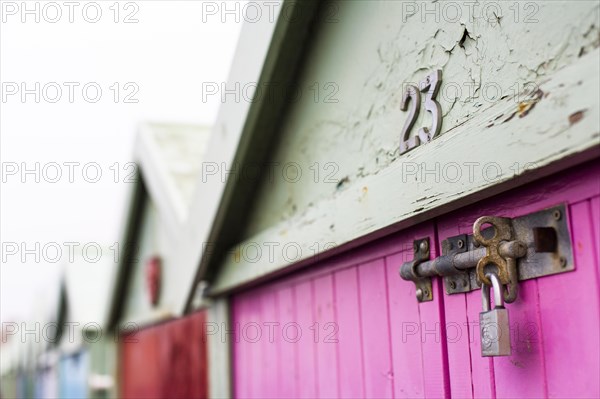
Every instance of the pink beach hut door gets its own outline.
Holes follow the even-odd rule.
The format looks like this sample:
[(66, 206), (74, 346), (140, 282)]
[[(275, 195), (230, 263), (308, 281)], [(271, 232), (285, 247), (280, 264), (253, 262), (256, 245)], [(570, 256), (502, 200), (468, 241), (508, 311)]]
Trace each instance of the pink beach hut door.
[[(600, 397), (600, 351), (598, 333), (600, 329), (599, 272), (600, 166), (590, 163), (487, 200), (378, 240), (279, 279), (249, 289), (232, 297), (232, 319), (236, 327), (233, 345), (233, 384), (235, 398), (316, 397), (431, 398)], [(512, 356), (487, 358), (481, 356), (478, 322), (482, 308), (481, 291), (447, 295), (440, 278), (434, 278), (432, 288), (433, 301), (419, 303), (415, 296), (415, 285), (398, 277), (399, 266), (413, 258), (413, 240), (429, 237), (431, 259), (441, 254), (441, 242), (448, 237), (470, 232), (474, 221), (482, 215), (517, 217), (548, 208), (564, 203), (570, 235), (575, 271), (520, 281), (518, 299), (507, 306), (511, 325)]]

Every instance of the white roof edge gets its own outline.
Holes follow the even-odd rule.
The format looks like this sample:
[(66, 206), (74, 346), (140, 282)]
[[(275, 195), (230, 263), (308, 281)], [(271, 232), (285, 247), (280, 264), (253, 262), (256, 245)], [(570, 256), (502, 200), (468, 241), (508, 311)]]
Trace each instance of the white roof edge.
[(177, 236), (186, 222), (190, 212), (190, 205), (186, 201), (181, 191), (176, 184), (169, 172), (169, 166), (162, 155), (164, 151), (157, 142), (155, 133), (159, 129), (173, 129), (174, 131), (184, 129), (196, 129), (198, 135), (203, 134), (202, 129), (210, 133), (210, 128), (203, 125), (144, 122), (139, 125), (135, 144), (134, 159), (138, 164), (150, 197), (156, 205), (162, 218), (172, 233)]
[[(194, 284), (195, 276), (205, 249), (205, 243), (209, 236), (226, 184), (226, 179), (210, 179), (204, 182), (202, 174), (198, 178), (189, 215), (182, 238), (181, 249), (178, 253), (178, 260), (184, 270), (190, 270), (190, 284)], [(262, 71), (279, 17), (277, 14), (274, 22), (267, 19), (262, 19), (255, 23), (245, 22), (240, 33), (240, 37), (233, 61), (228, 79), (228, 86), (233, 85), (237, 82), (259, 82)], [(206, 154), (202, 162), (231, 166), (238, 148), (245, 123), (252, 104), (248, 101), (227, 101), (221, 105), (207, 145)], [(179, 307), (180, 313), (184, 314), (189, 292), (195, 292), (195, 287), (186, 288), (186, 295), (183, 295)], [(276, 7), (278, 13), (282, 7)]]

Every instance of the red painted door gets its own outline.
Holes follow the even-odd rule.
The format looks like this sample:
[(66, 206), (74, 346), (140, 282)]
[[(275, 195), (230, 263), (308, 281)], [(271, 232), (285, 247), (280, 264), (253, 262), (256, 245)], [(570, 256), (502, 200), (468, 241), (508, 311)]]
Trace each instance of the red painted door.
[(205, 344), (206, 340), (204, 335), (205, 311), (200, 311), (182, 318), (145, 328), (135, 333), (120, 336), (120, 397), (127, 398), (206, 398), (208, 390), (206, 349)]
[[(233, 319), (236, 336), (233, 346), (234, 395), (239, 398), (290, 397), (407, 397), (451, 397), (460, 398), (483, 397), (511, 398), (522, 397), (600, 397), (600, 346), (598, 334), (600, 327), (599, 285), (600, 165), (589, 163), (447, 215), (367, 245), (294, 274), (234, 296), (232, 300)], [(401, 279), (397, 272), (401, 264), (412, 259), (412, 243), (415, 238), (430, 237), (433, 258), (440, 252), (440, 242), (447, 237), (471, 231), (474, 220), (483, 215), (518, 216), (566, 202), (576, 271), (521, 282), (518, 300), (507, 306), (512, 326), (516, 326), (512, 339), (513, 355), (502, 358), (482, 358), (480, 352), (478, 318), (482, 308), (480, 290), (465, 294), (446, 295), (438, 278), (433, 281), (434, 301), (420, 303), (416, 302), (414, 284)]]

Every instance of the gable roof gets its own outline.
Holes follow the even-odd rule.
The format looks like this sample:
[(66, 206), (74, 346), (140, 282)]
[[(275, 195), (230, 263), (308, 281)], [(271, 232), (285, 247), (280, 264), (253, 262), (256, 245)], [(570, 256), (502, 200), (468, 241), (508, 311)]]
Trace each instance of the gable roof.
[(206, 126), (171, 124), (148, 123), (141, 125), (135, 147), (135, 158), (141, 168), (141, 173), (147, 185), (150, 196), (159, 208), (159, 212), (165, 216), (165, 220), (172, 221), (176, 227), (180, 227), (186, 222), (198, 176), (210, 134), (210, 128)]
[[(204, 281), (211, 279), (222, 254), (239, 239), (238, 225), (244, 222), (256, 188), (253, 182), (228, 178), (202, 181), (202, 176), (197, 176), (188, 214), (174, 193), (177, 183), (167, 184), (167, 168), (161, 168), (156, 155), (157, 142), (140, 136), (136, 148), (136, 158), (140, 163), (139, 181), (132, 187), (130, 205), (126, 227), (122, 235), (124, 242), (133, 243), (138, 238), (143, 205), (149, 195), (170, 224), (169, 228), (179, 239), (175, 262), (181, 274), (191, 274), (179, 312), (184, 313), (194, 309)], [(227, 84), (246, 83), (289, 85), (294, 81), (306, 43), (311, 35), (312, 24), (321, 3), (307, 0), (289, 1), (284, 1), (285, 14), (274, 23), (266, 19), (244, 24)], [(238, 168), (259, 164), (265, 161), (288, 101), (289, 90), (284, 90), (283, 97), (262, 96), (255, 101), (229, 101), (222, 104), (201, 161)], [(108, 325), (113, 329), (118, 322), (131, 271), (129, 254), (123, 258), (118, 268)], [(208, 251), (206, 242), (214, 245)]]
[(175, 237), (182, 234), (183, 227), (188, 218), (197, 179), (211, 128), (204, 126), (173, 124), (147, 123), (141, 125), (136, 140), (134, 156), (137, 165), (135, 181), (131, 186), (129, 194), (127, 216), (124, 222), (121, 234), (124, 254), (120, 257), (113, 283), (106, 323), (109, 330), (114, 330), (121, 317), (124, 303), (127, 297), (129, 283), (133, 273), (135, 252), (131, 248), (136, 248), (139, 240), (145, 204), (149, 199), (153, 202), (167, 227)]
[[(312, 27), (322, 3), (309, 0), (285, 0), (281, 9), (286, 9), (274, 24), (262, 19), (256, 23), (245, 23), (240, 36), (240, 40), (229, 79), (230, 84), (256, 82), (257, 87), (273, 86), (288, 88), (293, 87), (308, 42), (312, 34)], [(241, 230), (239, 226), (244, 226), (258, 185), (254, 179), (237, 179), (227, 178), (217, 183), (200, 185), (193, 206), (197, 207), (190, 227), (193, 237), (211, 245), (211, 250), (206, 250), (207, 246), (198, 247), (196, 252), (182, 256), (182, 261), (193, 262), (198, 268), (185, 305), (186, 313), (194, 309), (198, 295), (195, 287), (202, 287), (202, 282), (213, 280), (218, 263), (227, 250), (240, 239)], [(272, 96), (259, 96), (251, 101), (224, 103), (221, 108), (209, 147), (210, 160), (241, 170), (249, 169), (257, 165), (264, 165), (274, 142), (286, 108), (290, 102), (293, 90), (275, 90)], [(208, 197), (210, 206), (203, 202)]]

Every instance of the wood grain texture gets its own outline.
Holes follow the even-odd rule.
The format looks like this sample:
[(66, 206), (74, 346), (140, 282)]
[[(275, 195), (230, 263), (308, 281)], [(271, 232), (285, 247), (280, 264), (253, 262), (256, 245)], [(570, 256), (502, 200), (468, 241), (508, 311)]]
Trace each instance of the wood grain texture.
[[(364, 374), (362, 356), (363, 346), (361, 330), (360, 292), (356, 267), (351, 267), (335, 273), (336, 291), (337, 315), (337, 321), (339, 330), (338, 337), (340, 344), (345, 349), (338, 352), (339, 376), (339, 398), (353, 398), (365, 396), (364, 385)], [(362, 359), (357, 364), (356, 359)]]
[[(440, 240), (458, 233), (470, 233), (472, 221), (483, 215), (493, 215), (515, 217), (562, 203), (568, 203), (570, 226), (577, 271), (521, 282), (517, 301), (507, 306), (511, 327), (512, 356), (503, 358), (484, 359), (480, 355), (479, 325), (469, 329), (469, 345), (448, 343), (451, 389), (452, 396), (509, 398), (520, 397), (594, 397), (600, 393), (596, 377), (599, 373), (600, 349), (597, 337), (584, 331), (597, 331), (600, 326), (598, 302), (598, 265), (594, 255), (593, 231), (600, 221), (591, 214), (591, 204), (600, 196), (600, 167), (592, 163), (548, 178), (522, 189), (496, 197), (493, 201), (484, 201), (468, 209), (446, 215), (437, 222)], [(482, 307), (480, 290), (466, 294), (446, 296), (446, 324), (450, 320), (459, 324), (478, 323), (478, 315)]]
[(317, 362), (319, 366), (317, 377), (317, 392), (319, 397), (338, 397), (338, 366), (337, 359), (338, 353), (337, 346), (332, 341), (333, 339), (329, 334), (335, 326), (336, 322), (333, 279), (331, 275), (325, 275), (314, 280), (314, 288), (315, 324), (308, 327), (313, 336), (317, 349)]
[(296, 323), (295, 298), (293, 287), (284, 287), (277, 292), (278, 317), (276, 321), (280, 323), (281, 327), (281, 335), (276, 332), (275, 336), (279, 343), (278, 348), (280, 354), (278, 367), (280, 371), (279, 379), (280, 385), (278, 392), (280, 398), (293, 398), (291, 392), (297, 392), (298, 386), (301, 382), (298, 371), (297, 356), (297, 346), (293, 343), (298, 337), (301, 331), (292, 323)]
[(251, 346), (244, 343), (240, 326), (245, 324), (248, 319), (250, 311), (248, 307), (252, 304), (248, 294), (240, 295), (239, 300), (232, 303), (232, 320), (234, 335), (234, 339), (232, 345), (232, 361), (235, 366), (231, 368), (232, 375), (232, 379), (237, 382), (233, 385), (235, 398), (251, 398), (251, 380), (245, 377), (247, 371), (251, 369), (252, 355)]
[(363, 340), (363, 350), (362, 359), (364, 366), (365, 397), (372, 398), (393, 398), (393, 377), (389, 334), (388, 307), (386, 272), (383, 258), (359, 266), (359, 275), (360, 309), (364, 310), (361, 320), (361, 329)]
[(319, 366), (317, 363), (317, 349), (312, 336), (308, 328), (315, 323), (314, 300), (314, 289), (312, 281), (308, 280), (306, 281), (301, 281), (294, 285), (296, 297), (296, 312), (297, 322), (301, 331), (301, 338), (297, 343), (295, 352), (297, 357), (298, 371), (301, 383), (298, 385), (297, 397), (302, 398), (312, 398), (317, 397), (317, 376), (319, 372)]
[(598, 266), (595, 255), (593, 238), (594, 234), (593, 224), (599, 224), (598, 220), (593, 221), (589, 209), (589, 201), (584, 201), (570, 206), (570, 220), (574, 257), (576, 272), (553, 276), (538, 280), (541, 327), (545, 348), (547, 387), (548, 397), (598, 397), (600, 393), (600, 344), (598, 338), (600, 327), (600, 310), (598, 282)]
[[(247, 320), (258, 312), (274, 317), (281, 323), (297, 322), (302, 329), (302, 339), (291, 344), (293, 351), (279, 341), (276, 353), (243, 341), (234, 347), (234, 384), (239, 395), (254, 380), (254, 397), (278, 392), (281, 397), (458, 397), (462, 398), (567, 397), (599, 397), (600, 345), (596, 336), (600, 328), (600, 268), (598, 262), (598, 250), (600, 190), (600, 164), (592, 162), (443, 216), (434, 222), (428, 222), (322, 262), (316, 267), (271, 282), (233, 296), (234, 320)], [(474, 220), (481, 215), (519, 216), (559, 204), (567, 202), (576, 271), (521, 282), (518, 300), (507, 306), (511, 324), (512, 355), (504, 358), (481, 358), (478, 320), (482, 307), (481, 291), (447, 296), (438, 280), (434, 281), (434, 301), (420, 304), (415, 299), (414, 285), (398, 277), (398, 266), (412, 258), (412, 239), (430, 236), (433, 257), (440, 252), (438, 241), (459, 233), (469, 233)], [(324, 323), (333, 321), (337, 327), (336, 342), (327, 344)], [(265, 363), (262, 359), (268, 354), (271, 363), (279, 365), (279, 374), (269, 371), (272, 378), (263, 378)], [(247, 360), (247, 350), (260, 348)], [(319, 323), (319, 336), (315, 339), (314, 324)]]
[(266, 290), (261, 293), (260, 302), (261, 300), (261, 337), (259, 341), (259, 347), (262, 351), (261, 384), (264, 389), (261, 395), (262, 398), (280, 398), (280, 394), (281, 376), (283, 372), (287, 372), (287, 370), (282, 370), (280, 359), (281, 325), (278, 313), (278, 305), (276, 292), (271, 290)]
[[(277, 392), (280, 397), (360, 398), (365, 397), (407, 397), (424, 396), (425, 392), (434, 397), (447, 397), (445, 387), (447, 383), (445, 363), (442, 353), (444, 343), (440, 337), (422, 341), (420, 326), (422, 321), (430, 323), (435, 317), (439, 318), (440, 303), (424, 306), (416, 303), (413, 285), (400, 279), (397, 274), (399, 265), (411, 257), (412, 240), (423, 235), (434, 237), (433, 225), (428, 223), (384, 240), (360, 252), (354, 252), (323, 263), (321, 267), (233, 296), (233, 319), (239, 322), (248, 322), (258, 310), (262, 316), (261, 323), (270, 320), (275, 309), (280, 326), (294, 321), (302, 332), (301, 338), (294, 342), (295, 334), (276, 333), (278, 350), (274, 352), (266, 345), (272, 345), (264, 335), (259, 343), (250, 343), (244, 340), (234, 343), (233, 371), (236, 397), (265, 397)], [(432, 380), (426, 387), (424, 365), (429, 367)], [(263, 359), (269, 355), (269, 363), (280, 365), (278, 374)], [(417, 326), (416, 335), (405, 325), (406, 321)], [(425, 356), (425, 361), (414, 362), (414, 355)], [(414, 315), (414, 323), (406, 318), (407, 313)], [(257, 381), (250, 395), (247, 387)], [(275, 293), (278, 300), (264, 299), (271, 297)], [(422, 319), (419, 314), (419, 308), (424, 308)], [(263, 298), (258, 304), (254, 298)], [(439, 294), (436, 301), (441, 301)]]

